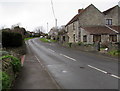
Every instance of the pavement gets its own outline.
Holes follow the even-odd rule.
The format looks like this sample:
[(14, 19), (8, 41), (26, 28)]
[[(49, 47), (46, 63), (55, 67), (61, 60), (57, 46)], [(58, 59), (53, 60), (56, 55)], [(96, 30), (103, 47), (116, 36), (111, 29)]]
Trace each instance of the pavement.
[(21, 71), (16, 81), (15, 82), (15, 87), (14, 85), (13, 90), (18, 89), (58, 89), (60, 88), (54, 80), (53, 78), (52, 80), (52, 78), (45, 67), (41, 64), (39, 59), (35, 56), (34, 55), (31, 51), (29, 48), (27, 55), (26, 53), (26, 58), (24, 55), (25, 59), (23, 64), (23, 60), (22, 59), (23, 66)]

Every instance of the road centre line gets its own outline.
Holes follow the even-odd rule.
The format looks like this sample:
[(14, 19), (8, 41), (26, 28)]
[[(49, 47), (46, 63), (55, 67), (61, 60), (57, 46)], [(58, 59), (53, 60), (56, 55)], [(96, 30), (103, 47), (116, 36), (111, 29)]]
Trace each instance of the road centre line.
[(111, 74), (111, 76), (116, 78), (120, 79), (120, 77), (117, 76), (113, 74)]
[[(92, 68), (101, 72), (106, 74), (109, 73), (105, 71), (95, 67), (90, 65), (87, 66), (91, 68)], [(113, 74), (111, 74), (109, 75), (115, 78), (120, 79), (120, 77), (117, 76)]]
[(59, 54), (65, 57), (74, 61), (76, 61), (76, 59), (70, 57), (63, 54)]
[(51, 49), (47, 49), (53, 52), (55, 52), (55, 51)]

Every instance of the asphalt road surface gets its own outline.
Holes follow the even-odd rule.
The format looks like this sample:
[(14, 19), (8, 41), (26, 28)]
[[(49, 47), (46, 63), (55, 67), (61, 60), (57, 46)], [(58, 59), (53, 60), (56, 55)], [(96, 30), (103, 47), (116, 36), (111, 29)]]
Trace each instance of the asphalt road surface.
[(61, 88), (68, 89), (118, 89), (118, 81), (120, 78), (118, 75), (118, 63), (117, 59), (110, 58), (99, 55), (94, 54), (90, 53), (84, 52), (79, 51), (68, 48), (62, 47), (54, 43), (44, 43), (42, 42), (37, 38), (29, 40), (26, 43), (31, 49), (33, 53), (40, 63), (46, 68), (51, 75), (60, 86)]

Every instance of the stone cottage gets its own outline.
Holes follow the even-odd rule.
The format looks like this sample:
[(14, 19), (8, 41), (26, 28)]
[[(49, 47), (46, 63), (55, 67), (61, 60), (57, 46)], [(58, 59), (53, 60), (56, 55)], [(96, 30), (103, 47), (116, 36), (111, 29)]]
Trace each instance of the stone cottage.
[(48, 32), (48, 36), (49, 35), (51, 39), (56, 40), (57, 40), (58, 36), (58, 28), (56, 27), (55, 27), (51, 28), (52, 29)]
[(78, 14), (73, 17), (68, 23), (66, 26), (66, 31), (69, 33), (67, 33), (69, 37), (69, 42), (75, 43), (79, 42), (83, 42), (89, 44), (91, 44), (97, 41), (104, 42), (106, 41), (111, 42), (109, 41), (114, 42), (118, 42), (119, 40), (119, 34), (120, 32), (118, 28), (118, 11), (119, 7), (118, 5), (103, 12), (100, 11), (92, 4), (90, 5), (86, 8), (84, 9), (80, 9), (78, 10)]

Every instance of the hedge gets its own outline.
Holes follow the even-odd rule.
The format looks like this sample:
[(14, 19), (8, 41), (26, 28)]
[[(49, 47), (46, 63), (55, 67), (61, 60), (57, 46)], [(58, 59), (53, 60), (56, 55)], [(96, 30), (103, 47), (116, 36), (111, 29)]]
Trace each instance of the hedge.
[(10, 32), (6, 31), (2, 31), (2, 46), (5, 47), (17, 47), (22, 46), (23, 41), (22, 36), (20, 33)]
[[(0, 60), (4, 61), (2, 62), (2, 66), (3, 66), (5, 62), (5, 60), (7, 64), (11, 64), (13, 69), (12, 68), (14, 76), (13, 74), (12, 76), (9, 72), (10, 69), (7, 68), (10, 68), (6, 66), (6, 69), (8, 69), (8, 71), (4, 70), (4, 67), (1, 73), (0, 71), (0, 74), (2, 74), (2, 76), (0, 76), (0, 80), (2, 83), (2, 91), (9, 91), (10, 90), (15, 79), (18, 75), (18, 73), (21, 69), (21, 63), (19, 59), (13, 56), (9, 55), (5, 55), (5, 56), (0, 57)], [(12, 78), (13, 76), (13, 80)]]
[(16, 73), (20, 71), (21, 67), (21, 63), (19, 59), (15, 57), (10, 55), (8, 55), (0, 57), (0, 60), (7, 59), (5, 58), (10, 58), (11, 60), (11, 62), (10, 62), (12, 65), (14, 73)]
[(2, 83), (2, 91), (8, 91), (10, 89), (12, 81), (11, 80), (9, 75), (5, 72), (0, 72), (0, 74), (2, 74), (1, 78), (0, 76), (0, 80)]

